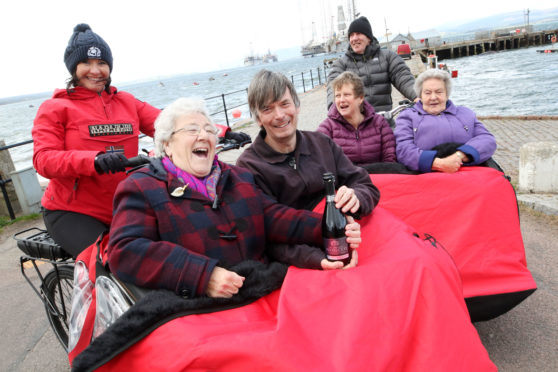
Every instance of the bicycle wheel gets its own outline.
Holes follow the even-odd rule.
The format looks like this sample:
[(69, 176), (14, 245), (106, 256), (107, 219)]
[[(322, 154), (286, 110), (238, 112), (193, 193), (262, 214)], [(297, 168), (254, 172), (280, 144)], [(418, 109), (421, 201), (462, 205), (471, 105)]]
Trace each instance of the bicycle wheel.
[(69, 320), (71, 308), (71, 302), (73, 290), (73, 274), (74, 270), (73, 266), (67, 265), (62, 265), (52, 270), (45, 276), (43, 289), (48, 301), (45, 305), (48, 320), (55, 334), (66, 351), (68, 347), (68, 334)]

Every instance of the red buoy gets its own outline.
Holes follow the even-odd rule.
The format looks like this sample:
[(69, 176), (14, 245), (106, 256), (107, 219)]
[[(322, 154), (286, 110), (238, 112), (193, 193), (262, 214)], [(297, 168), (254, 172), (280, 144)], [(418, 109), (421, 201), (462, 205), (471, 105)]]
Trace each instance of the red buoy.
[(234, 109), (233, 111), (232, 109), (232, 114), (233, 118), (237, 119), (241, 117), (241, 110), (239, 109)]

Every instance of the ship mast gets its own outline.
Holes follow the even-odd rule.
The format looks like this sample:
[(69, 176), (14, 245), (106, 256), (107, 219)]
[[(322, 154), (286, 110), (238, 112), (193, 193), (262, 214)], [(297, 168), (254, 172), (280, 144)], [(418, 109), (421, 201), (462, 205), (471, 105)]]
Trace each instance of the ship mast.
[(350, 23), (359, 16), (359, 12), (357, 12), (357, 11), (354, 0), (348, 0), (347, 3), (347, 13), (348, 17), (347, 22)]

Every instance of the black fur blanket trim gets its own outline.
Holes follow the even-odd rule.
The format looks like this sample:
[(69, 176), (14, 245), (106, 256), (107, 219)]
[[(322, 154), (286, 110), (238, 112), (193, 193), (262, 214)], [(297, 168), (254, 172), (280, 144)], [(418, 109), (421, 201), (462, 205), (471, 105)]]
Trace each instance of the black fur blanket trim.
[(161, 290), (151, 291), (134, 305), (103, 333), (98, 337), (81, 353), (73, 360), (72, 371), (91, 371), (103, 365), (165, 323), (179, 317), (194, 314), (202, 314), (235, 308), (249, 304), (281, 287), (287, 272), (288, 266), (282, 263), (274, 262), (267, 264), (255, 261), (246, 261), (228, 269), (246, 278), (243, 286), (238, 294), (229, 299), (204, 297), (188, 299), (181, 298), (171, 291)]
[[(367, 170), (368, 174), (407, 174), (414, 175), (421, 174), (421, 172), (411, 170), (401, 163), (387, 162), (377, 162), (379, 163), (374, 163), (359, 165), (361, 167)], [(448, 142), (437, 145), (431, 149), (437, 152), (436, 157), (440, 158), (444, 158), (453, 154), (457, 151), (459, 147), (463, 145), (462, 143)], [(491, 158), (487, 159), (489, 160), (477, 165), (493, 168), (503, 173), (505, 173), (498, 163)]]
[(462, 143), (448, 142), (447, 143), (443, 143), (436, 146), (431, 149), (437, 151), (436, 157), (440, 158), (444, 158), (453, 154), (458, 151), (458, 148), (463, 145)]
[(373, 163), (361, 165), (358, 165), (363, 168), (370, 174), (419, 174), (419, 172), (410, 170), (404, 165), (400, 163), (394, 162), (379, 162), (377, 163)]

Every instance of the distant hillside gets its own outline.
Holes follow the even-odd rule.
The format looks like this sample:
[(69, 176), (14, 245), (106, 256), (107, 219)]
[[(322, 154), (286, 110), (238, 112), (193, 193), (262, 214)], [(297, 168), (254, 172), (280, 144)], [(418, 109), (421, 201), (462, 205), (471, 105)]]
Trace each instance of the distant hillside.
[[(524, 9), (516, 11), (504, 13), (456, 24), (455, 22), (443, 24), (436, 27), (437, 30), (444, 33), (459, 33), (507, 27), (520, 25), (524, 25), (525, 23)], [(529, 24), (533, 25), (539, 23), (554, 21), (558, 21), (558, 7), (554, 8), (548, 9), (530, 9), (529, 18)]]
[(0, 105), (9, 104), (17, 102), (36, 99), (41, 98), (46, 98), (51, 96), (53, 92), (41, 92), (43, 93), (38, 93), (26, 95), (14, 96), (4, 98), (0, 98)]

